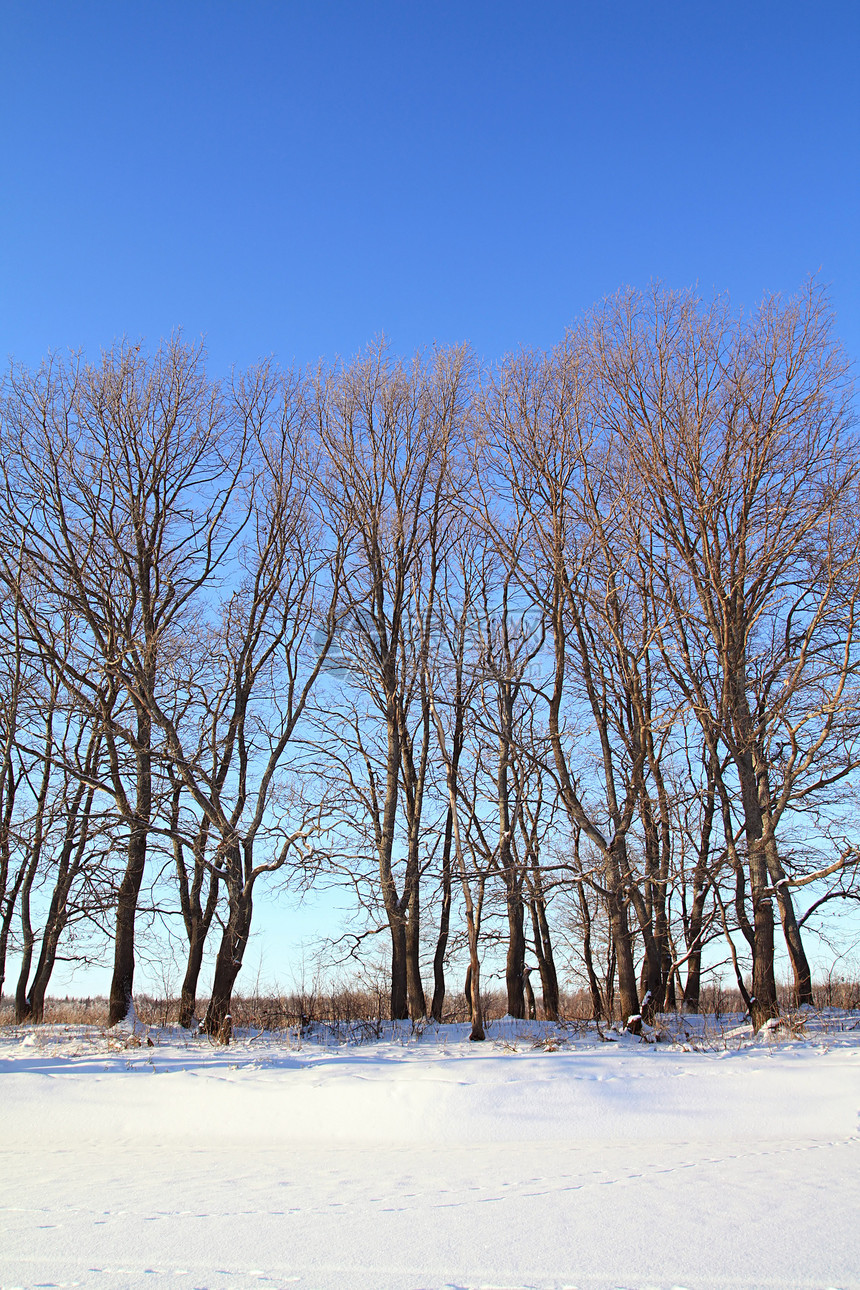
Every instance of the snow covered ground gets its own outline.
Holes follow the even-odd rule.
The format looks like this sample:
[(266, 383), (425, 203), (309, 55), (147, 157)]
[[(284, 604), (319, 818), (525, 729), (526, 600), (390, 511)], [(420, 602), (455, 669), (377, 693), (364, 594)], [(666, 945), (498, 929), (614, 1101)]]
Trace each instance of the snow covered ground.
[(779, 1032), (753, 1039), (747, 1027), (655, 1045), (627, 1038), (604, 1043), (593, 1029), (560, 1033), (543, 1024), (496, 1022), (485, 1045), (469, 1045), (465, 1028), (451, 1026), (412, 1037), (407, 1027), (378, 1041), (344, 1045), (328, 1038), (245, 1036), (224, 1050), (175, 1030), (116, 1037), (82, 1027), (0, 1031), (0, 1286), (174, 1287), (178, 1290), (295, 1286), (302, 1290), (433, 1290), (456, 1288), (577, 1288), (860, 1287), (860, 1027), (855, 1016), (814, 1022), (798, 1038)]

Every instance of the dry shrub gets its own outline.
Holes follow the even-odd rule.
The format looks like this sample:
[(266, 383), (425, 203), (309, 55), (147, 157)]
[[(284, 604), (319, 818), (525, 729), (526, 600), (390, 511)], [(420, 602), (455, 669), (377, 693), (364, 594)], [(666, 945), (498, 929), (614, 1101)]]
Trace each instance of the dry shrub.
[[(73, 998), (68, 996), (63, 999), (53, 998), (46, 999), (45, 1006), (44, 1024), (63, 1025), (81, 1025), (106, 1026), (108, 1018), (108, 999), (101, 997)], [(15, 1007), (13, 999), (4, 999), (0, 1007), (0, 1026), (15, 1025)]]
[[(371, 990), (346, 985), (325, 990), (301, 991), (289, 993), (233, 995), (232, 1022), (236, 1028), (275, 1032), (325, 1025), (344, 1031), (352, 1027), (377, 1037), (388, 1018), (388, 993), (381, 987)], [(72, 998), (46, 999), (44, 1024), (106, 1026), (108, 1017), (108, 1000), (102, 997)], [(819, 1009), (860, 1010), (860, 981), (832, 977), (816, 985), (814, 992)], [(178, 1024), (178, 999), (139, 995), (134, 998), (137, 1015), (143, 1026), (158, 1028)], [(716, 1018), (744, 1013), (744, 1006), (739, 991), (716, 985), (702, 987), (699, 1013)], [(560, 1016), (563, 1022), (582, 1023), (593, 1017), (589, 991), (579, 988), (561, 993)], [(443, 1023), (465, 1023), (469, 1019), (464, 995), (459, 990), (447, 994)], [(491, 1023), (507, 1015), (507, 996), (501, 989), (484, 994), (485, 1020)], [(796, 1012), (792, 987), (787, 982), (778, 987), (781, 1013), (788, 1018)], [(0, 1027), (15, 1025), (14, 1001), (8, 998), (0, 1002)], [(198, 1001), (198, 1016), (202, 1018), (208, 1001), (204, 997)], [(538, 1017), (543, 1020), (543, 1011), (538, 1000)]]

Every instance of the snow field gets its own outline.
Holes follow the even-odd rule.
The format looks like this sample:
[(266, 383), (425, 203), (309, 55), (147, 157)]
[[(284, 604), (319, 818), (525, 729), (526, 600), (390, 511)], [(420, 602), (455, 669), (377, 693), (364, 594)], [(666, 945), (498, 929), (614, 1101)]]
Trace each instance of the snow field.
[(525, 1290), (747, 1287), (860, 1287), (860, 1035), (853, 1030), (797, 1040), (741, 1037), (697, 1051), (624, 1039), (602, 1044), (594, 1034), (576, 1036), (553, 1052), (532, 1048), (536, 1027), (510, 1022), (494, 1025), (495, 1041), (471, 1046), (460, 1026), (363, 1045), (333, 1045), (265, 1036), (246, 1037), (224, 1050), (174, 1031), (155, 1033), (139, 1047), (82, 1027), (0, 1033), (3, 1134), (0, 1143), (0, 1286), (170, 1287), (215, 1290), (297, 1286), (304, 1290)]

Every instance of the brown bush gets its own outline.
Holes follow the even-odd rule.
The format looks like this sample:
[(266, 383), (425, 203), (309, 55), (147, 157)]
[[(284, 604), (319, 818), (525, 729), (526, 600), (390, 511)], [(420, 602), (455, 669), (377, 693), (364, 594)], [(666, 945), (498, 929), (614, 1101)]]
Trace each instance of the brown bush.
[[(264, 995), (233, 995), (233, 1027), (277, 1032), (326, 1022), (341, 1027), (356, 1023), (375, 1025), (388, 1019), (388, 994), (381, 988), (375, 991), (344, 986), (333, 990)], [(74, 998), (46, 999), (44, 1024), (107, 1026), (109, 1001), (101, 997)], [(850, 1011), (860, 1008), (860, 981), (829, 977), (814, 987), (817, 1007)], [(138, 994), (135, 999), (136, 1012), (143, 1026), (156, 1027), (178, 1024), (178, 1000)], [(739, 991), (718, 985), (704, 986), (701, 993), (701, 1014), (718, 1017), (745, 1011)], [(591, 1002), (588, 990), (580, 989), (563, 992), (560, 999), (560, 1015), (564, 1021), (583, 1021), (591, 1018)], [(507, 1011), (506, 993), (497, 989), (484, 995), (485, 1020), (499, 1020)], [(465, 1023), (468, 1019), (464, 995), (449, 993), (443, 1021)], [(784, 1015), (794, 1009), (792, 985), (785, 983), (779, 987), (779, 1004)], [(14, 1025), (14, 1002), (7, 999), (0, 1006), (0, 1027)], [(197, 1014), (202, 1017), (208, 1000), (200, 999)]]

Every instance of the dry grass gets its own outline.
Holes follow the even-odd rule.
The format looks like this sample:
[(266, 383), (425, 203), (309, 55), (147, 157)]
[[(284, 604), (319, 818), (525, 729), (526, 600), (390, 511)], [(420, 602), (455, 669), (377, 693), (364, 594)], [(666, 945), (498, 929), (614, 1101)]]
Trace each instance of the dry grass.
[[(388, 999), (383, 993), (346, 987), (334, 990), (284, 994), (233, 996), (233, 1023), (236, 1027), (276, 1032), (324, 1023), (338, 1027), (357, 1026), (375, 1028), (388, 1018)], [(47, 999), (44, 1018), (45, 1024), (106, 1026), (108, 1016), (108, 1000), (98, 997), (79, 998)], [(815, 995), (818, 1008), (851, 1011), (860, 1009), (860, 982), (832, 978), (815, 986)], [(143, 1025), (157, 1027), (178, 1023), (178, 1000), (139, 995), (134, 999), (138, 1016)], [(739, 992), (714, 986), (702, 990), (700, 1014), (716, 1018), (744, 1013)], [(561, 1000), (561, 1018), (568, 1022), (584, 1022), (591, 1017), (591, 1003), (587, 990), (564, 991)], [(500, 1020), (507, 1012), (506, 995), (501, 991), (490, 992), (484, 998), (486, 1021)], [(459, 994), (449, 995), (443, 1017), (444, 1022), (467, 1022), (465, 999)], [(795, 1012), (791, 986), (782, 985), (779, 992), (781, 1013), (789, 1017)], [(9, 998), (0, 1003), (0, 1026), (14, 1025), (14, 1003)], [(198, 1003), (198, 1016), (203, 1017), (207, 1001), (204, 997)]]

